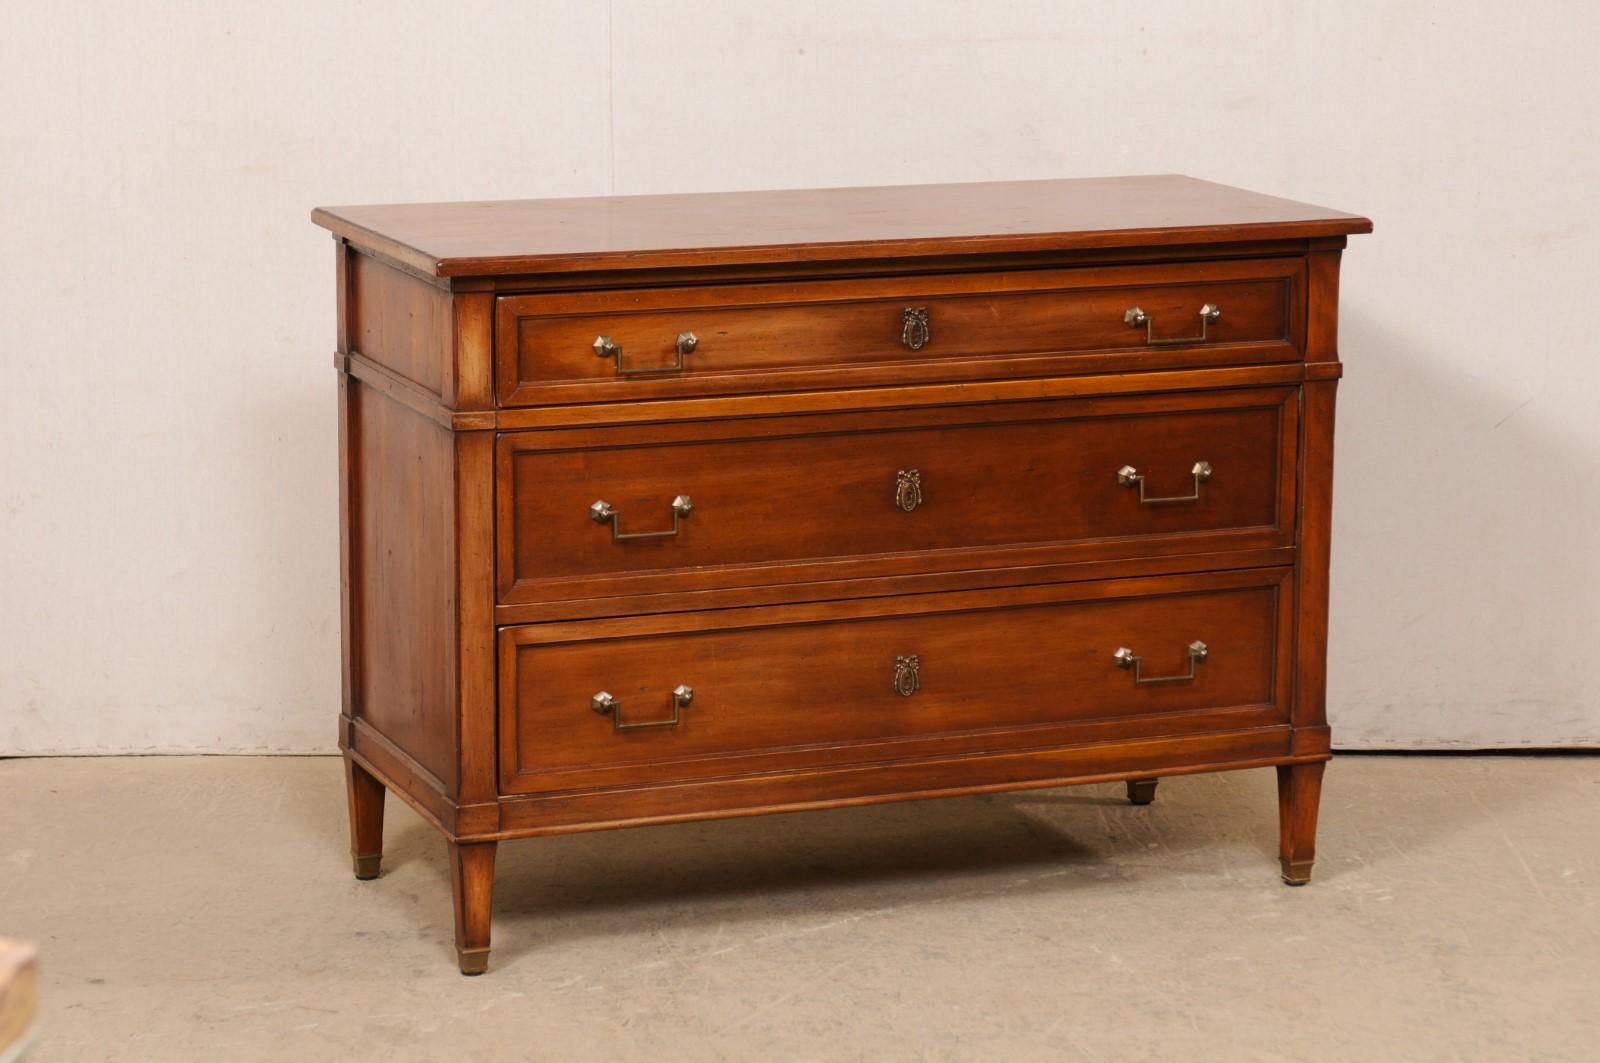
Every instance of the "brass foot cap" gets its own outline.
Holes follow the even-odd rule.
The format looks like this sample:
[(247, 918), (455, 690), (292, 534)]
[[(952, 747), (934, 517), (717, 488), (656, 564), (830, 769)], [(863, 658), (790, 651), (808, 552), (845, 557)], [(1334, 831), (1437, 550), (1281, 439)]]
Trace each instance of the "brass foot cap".
[(381, 854), (358, 854), (352, 853), (353, 870), (356, 878), (360, 880), (370, 880), (379, 877), (381, 860)]
[(1313, 860), (1295, 861), (1280, 859), (1283, 882), (1292, 886), (1301, 886), (1309, 883), (1312, 875)]
[(463, 975), (479, 975), (487, 971), (490, 949), (488, 947), (465, 949), (458, 947), (457, 951), (460, 970)]

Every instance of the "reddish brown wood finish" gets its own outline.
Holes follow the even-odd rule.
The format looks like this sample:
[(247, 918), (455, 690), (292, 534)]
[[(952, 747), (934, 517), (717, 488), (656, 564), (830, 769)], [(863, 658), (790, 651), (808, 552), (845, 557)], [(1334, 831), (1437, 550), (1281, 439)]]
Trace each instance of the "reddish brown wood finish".
[(1310, 881), (1315, 854), (1315, 839), (1322, 781), (1325, 761), (1280, 766), (1277, 770), (1280, 819), (1280, 856), (1282, 877), (1288, 885), (1304, 885)]
[[(922, 411), (709, 422), (603, 430), (505, 434), (500, 442), (499, 582), (503, 604), (994, 566), (1009, 564), (1287, 545), (1293, 540), (1297, 395), (1286, 388), (1187, 395), (961, 407)], [(678, 495), (695, 504), (672, 536), (616, 541), (611, 526), (588, 519), (593, 502), (610, 503), (622, 534), (670, 532)], [(1118, 470), (1131, 465), (1146, 475), (1149, 497), (1195, 495), (1194, 465), (1202, 460), (1213, 470), (1192, 502), (1141, 503), (1138, 489), (1119, 483)], [(901, 472), (915, 472), (919, 501), (911, 512), (896, 503)]]
[[(1012, 272), (507, 296), (497, 299), (499, 401), (512, 406), (720, 394), (886, 383), (1293, 361), (1301, 357), (1304, 265), (1300, 258), (1192, 262), (1176, 265)], [(903, 314), (908, 307), (925, 314), (928, 332), (918, 350), (906, 345)], [(621, 345), (623, 360), (597, 356), (593, 343), (602, 335)], [(1136, 307), (1150, 316), (1150, 327), (1130, 327), (1124, 315)], [(1222, 309), (1220, 318), (1202, 327), (1198, 311), (1209, 303)], [(693, 351), (678, 357), (677, 339), (686, 331), (697, 337)]]
[[(486, 967), (496, 842), (565, 832), (1094, 781), (1126, 781), (1130, 800), (1147, 802), (1160, 775), (1266, 766), (1279, 768), (1285, 880), (1309, 878), (1321, 776), (1330, 747), (1324, 698), (1339, 257), (1348, 234), (1371, 230), (1365, 219), (1179, 177), (331, 210), (313, 215), (337, 235), (343, 678), (341, 728), (357, 874), (377, 873), (385, 791), (393, 791), (448, 837), (461, 970)], [(626, 365), (659, 365), (680, 330), (699, 339), (679, 373), (622, 376), (590, 346), (599, 333), (623, 343)], [(1121, 319), (1128, 303), (1155, 317), (1156, 338), (1186, 335), (1204, 301), (1224, 308), (1203, 342), (1153, 346)], [(676, 494), (695, 500), (676, 537), (615, 543), (588, 507), (604, 498), (628, 531), (667, 529)], [(620, 731), (591, 701), (608, 690), (630, 722), (670, 713), (677, 683), (695, 688), (675, 727)], [(1124, 644), (1138, 652), (1142, 676), (1184, 672), (1191, 640), (1208, 644), (1191, 681), (1141, 686), (1112, 656)], [(1116, 470), (1136, 466), (1152, 496), (1187, 493), (1200, 460), (1214, 469), (1195, 501), (1143, 507)], [(927, 307), (932, 339), (916, 352), (900, 341), (904, 308)], [(918, 470), (921, 503), (897, 505), (897, 473)], [(915, 655), (916, 690), (896, 691), (896, 658)]]
[(1365, 218), (1178, 175), (654, 196), (318, 208), (312, 220), (355, 243), (393, 257), (410, 268), (442, 277), (488, 277), (510, 274), (863, 260), (1109, 248), (1143, 250), (1187, 245), (1344, 235), (1372, 230)]
[(355, 494), (353, 623), (358, 633), (353, 685), (356, 714), (410, 753), (449, 792), (454, 794), (460, 772), (455, 742), (456, 698), (454, 687), (456, 625), (453, 606), (457, 590), (453, 564), (455, 527), (453, 433), (368, 389), (357, 387), (352, 404)]
[(503, 798), (501, 838), (522, 837), (927, 798), (1124, 780), (1142, 777), (1275, 766), (1296, 760), (1289, 752), (1289, 726), (1194, 734), (1167, 732), (1155, 738), (1127, 737), (1108, 742), (1017, 751), (1009, 750), (779, 773), (736, 776), (675, 784)]
[[(1289, 614), (1289, 589), (1281, 569), (1037, 587), (517, 628), (502, 632), (501, 790), (507, 793), (565, 790), (1017, 747), (1063, 745), (1126, 732), (1129, 718), (1189, 714), (1159, 726), (1194, 731), (1287, 722), (1288, 673), (1275, 665), (1290, 643), (1279, 635), (1278, 616)], [(672, 690), (681, 683), (695, 691), (676, 726), (617, 731), (612, 717), (593, 713), (590, 696), (604, 690), (615, 697), (628, 724), (672, 719)], [(1187, 646), (1200, 638), (1210, 653), (1192, 669), (1193, 680), (1139, 684), (1112, 656), (1123, 645), (1137, 649), (1151, 674), (1181, 675), (1188, 671)], [(895, 689), (897, 659), (914, 656), (918, 690), (906, 696)]]
[(384, 788), (378, 778), (346, 754), (345, 758), (351, 839), (351, 852), (354, 874), (359, 879), (373, 879), (379, 876), (383, 844)]
[(470, 975), (483, 974), (487, 969), (490, 944), (494, 865), (497, 847), (495, 842), (461, 843), (451, 840), (448, 849), (455, 917), (455, 942), (461, 974)]

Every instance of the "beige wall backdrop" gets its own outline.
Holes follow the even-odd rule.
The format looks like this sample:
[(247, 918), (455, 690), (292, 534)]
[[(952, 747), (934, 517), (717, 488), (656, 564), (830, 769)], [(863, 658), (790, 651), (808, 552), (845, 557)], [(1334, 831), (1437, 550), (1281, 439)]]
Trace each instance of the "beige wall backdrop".
[(332, 242), (306, 220), (312, 205), (1181, 172), (1369, 214), (1378, 226), (1346, 255), (1330, 697), (1338, 741), (1357, 748), (1600, 744), (1600, 251), (1600, 165), (1595, 78), (1600, 9), (1590, 3), (1217, 0), (1193, 4), (862, 0), (530, 3), (152, 2), (0, 3), (0, 753), (143, 751), (331, 751), (339, 702)]

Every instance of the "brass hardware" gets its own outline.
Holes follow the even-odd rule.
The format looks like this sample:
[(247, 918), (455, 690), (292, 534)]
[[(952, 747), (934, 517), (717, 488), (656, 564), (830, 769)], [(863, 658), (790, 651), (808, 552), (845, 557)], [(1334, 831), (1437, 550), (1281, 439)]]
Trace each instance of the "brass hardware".
[(619, 375), (642, 375), (677, 372), (685, 368), (685, 357), (696, 350), (698, 343), (697, 336), (691, 331), (679, 333), (676, 339), (676, 361), (672, 364), (660, 367), (642, 368), (631, 368), (624, 365), (623, 358), (623, 348), (610, 337), (603, 335), (597, 337), (592, 345), (600, 358), (613, 358)]
[(1280, 858), (1281, 876), (1285, 884), (1292, 886), (1301, 886), (1310, 883), (1314, 860), (1290, 860), (1286, 858)]
[(893, 690), (902, 697), (910, 697), (920, 689), (920, 658), (915, 655), (896, 656), (893, 680)]
[(902, 332), (901, 343), (913, 351), (919, 350), (930, 342), (931, 336), (928, 311), (926, 307), (908, 307), (902, 310)]
[(1187, 651), (1189, 664), (1187, 673), (1168, 676), (1155, 676), (1147, 677), (1142, 675), (1142, 658), (1130, 648), (1122, 647), (1116, 650), (1113, 656), (1118, 667), (1133, 669), (1136, 686), (1161, 683), (1191, 681), (1196, 678), (1196, 665), (1207, 658), (1209, 651), (1204, 642), (1197, 640), (1190, 643)]
[(1154, 319), (1137, 306), (1128, 309), (1124, 316), (1125, 324), (1134, 328), (1144, 327), (1146, 333), (1145, 342), (1149, 345), (1175, 345), (1207, 342), (1209, 325), (1216, 322), (1220, 317), (1220, 308), (1217, 304), (1207, 303), (1200, 308), (1199, 315), (1202, 325), (1200, 334), (1196, 336), (1164, 338), (1157, 338), (1153, 336)]
[(1146, 494), (1146, 478), (1130, 465), (1121, 467), (1117, 473), (1118, 481), (1121, 485), (1132, 488), (1137, 488), (1141, 505), (1155, 505), (1196, 501), (1200, 498), (1200, 484), (1209, 480), (1213, 474), (1212, 466), (1207, 461), (1197, 461), (1191, 469), (1194, 484), (1193, 491), (1189, 494), (1176, 496), (1150, 497)]
[(672, 500), (671, 507), (673, 515), (672, 528), (663, 531), (623, 533), (620, 530), (620, 515), (611, 505), (603, 500), (596, 500), (589, 508), (590, 519), (599, 524), (611, 523), (613, 542), (633, 540), (674, 537), (679, 534), (681, 520), (688, 517), (693, 511), (692, 499), (686, 495), (679, 495)]
[(919, 469), (899, 470), (896, 475), (896, 484), (894, 500), (898, 508), (905, 512), (911, 512), (918, 508), (923, 500)]
[(680, 684), (671, 691), (672, 716), (659, 720), (623, 722), (620, 701), (607, 691), (601, 690), (591, 697), (591, 707), (596, 714), (611, 715), (615, 731), (671, 727), (680, 724), (682, 710), (693, 704), (694, 692), (691, 686)]

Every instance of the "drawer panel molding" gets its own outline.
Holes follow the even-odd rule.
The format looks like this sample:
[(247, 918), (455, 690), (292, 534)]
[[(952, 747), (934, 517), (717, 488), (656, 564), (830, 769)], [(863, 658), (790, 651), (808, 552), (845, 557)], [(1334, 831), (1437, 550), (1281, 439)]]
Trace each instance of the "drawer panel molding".
[(1292, 538), (1296, 409), (1292, 389), (1250, 389), (1179, 396), (1113, 398), (884, 413), (502, 435), (497, 456), (500, 604), (988, 567), (1139, 554), (1287, 546)]
[(1304, 266), (1298, 258), (1270, 258), (1170, 264), (927, 276), (499, 296), (496, 311), (497, 392), (502, 406), (540, 405), (1096, 371), (1273, 363), (1300, 359), (1304, 340)]
[(504, 792), (524, 793), (703, 778), (734, 773), (1082, 740), (1109, 724), (1194, 729), (1198, 715), (1217, 728), (1286, 723), (1285, 670), (1289, 582), (1279, 569), (727, 611), (662, 618), (539, 625), (502, 631), (501, 760)]

